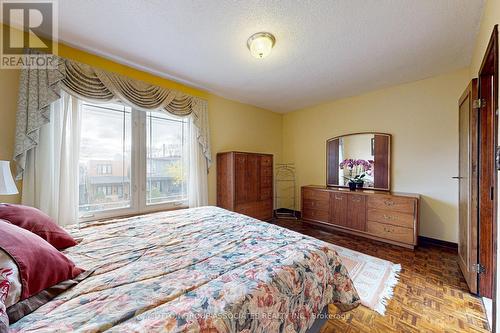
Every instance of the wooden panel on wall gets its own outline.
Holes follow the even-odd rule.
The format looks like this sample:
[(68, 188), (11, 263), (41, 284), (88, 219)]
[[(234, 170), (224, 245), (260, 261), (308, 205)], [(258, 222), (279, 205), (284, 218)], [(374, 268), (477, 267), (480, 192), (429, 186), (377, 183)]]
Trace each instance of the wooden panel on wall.
[(374, 176), (374, 188), (389, 188), (389, 180), (388, 173), (390, 161), (389, 150), (389, 136), (383, 135), (375, 135), (374, 144), (374, 161), (376, 173), (375, 171)]
[(327, 157), (328, 161), (327, 166), (327, 184), (334, 185), (340, 183), (338, 178), (339, 174), (339, 139), (334, 139), (336, 140), (331, 140), (327, 141)]

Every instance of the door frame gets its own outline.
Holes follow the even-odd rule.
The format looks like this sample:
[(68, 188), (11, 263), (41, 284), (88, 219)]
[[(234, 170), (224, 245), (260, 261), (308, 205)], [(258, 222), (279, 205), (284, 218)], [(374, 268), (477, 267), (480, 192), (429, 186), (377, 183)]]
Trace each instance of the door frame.
[(479, 295), (493, 299), (493, 318), (492, 329), (496, 324), (496, 279), (497, 267), (496, 263), (497, 241), (497, 200), (498, 196), (497, 181), (497, 170), (495, 159), (498, 142), (498, 54), (498, 25), (495, 25), (478, 74), (479, 118), (479, 205), (478, 213), (479, 217), (478, 242), (478, 260), (485, 268), (485, 273), (479, 274), (478, 289)]
[[(459, 99), (459, 176), (454, 178), (459, 180), (459, 227), (463, 228), (462, 220), (461, 202), (463, 194), (462, 191), (462, 182), (467, 181), (469, 185), (467, 199), (469, 200), (468, 204), (467, 245), (467, 257), (462, 262), (461, 253), (461, 240), (459, 235), (458, 262), (470, 290), (473, 294), (478, 294), (478, 275), (475, 269), (478, 263), (478, 229), (479, 225), (478, 220), (479, 216), (478, 211), (478, 188), (479, 180), (478, 176), (479, 116), (478, 109), (474, 107), (474, 101), (478, 99), (478, 78), (473, 78)], [(468, 103), (467, 114), (468, 122), (467, 133), (462, 133), (462, 107), (466, 102)], [(467, 135), (468, 156), (462, 156), (462, 135)], [(465, 160), (468, 164), (468, 174), (464, 175), (461, 171), (461, 163)], [(463, 231), (459, 229), (459, 233)]]

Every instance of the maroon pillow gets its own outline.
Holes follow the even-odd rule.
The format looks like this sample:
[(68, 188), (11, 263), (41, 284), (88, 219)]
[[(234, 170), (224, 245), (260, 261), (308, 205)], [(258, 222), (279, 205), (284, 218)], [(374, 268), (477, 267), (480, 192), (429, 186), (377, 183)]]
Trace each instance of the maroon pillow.
[(47, 242), (38, 236), (24, 229), (18, 227), (0, 219), (0, 228), (1, 232), (0, 243), (0, 248), (9, 254), (16, 262), (19, 269), (22, 287), (21, 300), (25, 299), (60, 282), (73, 278), (84, 271), (76, 267), (72, 261)]
[(0, 218), (20, 227), (30, 231), (36, 234), (44, 239), (57, 249), (64, 249), (76, 245), (76, 241), (63, 229), (55, 223), (53, 219), (41, 211), (35, 208), (23, 205), (9, 204), (0, 204)]

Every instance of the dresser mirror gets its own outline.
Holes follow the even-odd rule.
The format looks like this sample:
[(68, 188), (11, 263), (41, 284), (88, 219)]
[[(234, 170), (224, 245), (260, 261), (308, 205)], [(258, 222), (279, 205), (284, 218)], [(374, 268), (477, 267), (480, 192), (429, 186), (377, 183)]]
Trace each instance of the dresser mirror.
[(383, 133), (368, 133), (359, 133), (349, 134), (332, 138), (328, 140), (326, 145), (327, 153), (327, 186), (340, 187), (348, 187), (349, 181), (357, 176), (361, 179), (356, 186), (360, 188), (390, 191), (390, 166), (391, 144), (391, 135)]

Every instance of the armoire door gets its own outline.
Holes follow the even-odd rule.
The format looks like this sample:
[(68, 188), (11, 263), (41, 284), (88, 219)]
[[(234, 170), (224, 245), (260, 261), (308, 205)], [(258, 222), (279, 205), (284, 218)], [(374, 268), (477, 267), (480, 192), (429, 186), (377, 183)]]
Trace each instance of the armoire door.
[(272, 200), (273, 194), (273, 157), (269, 155), (261, 155), (260, 158), (260, 200)]
[(477, 97), (477, 79), (473, 79), (462, 95), (459, 101), (459, 174), (457, 178), (459, 185), (459, 225), (458, 256), (459, 264), (469, 288), (472, 293), (477, 293), (477, 287), (478, 279), (476, 268), (478, 257), (478, 220), (477, 218), (478, 206), (478, 111), (472, 106)]
[(247, 201), (250, 202), (259, 201), (260, 199), (260, 156), (255, 154), (248, 154), (246, 157), (246, 169), (245, 182), (247, 193)]
[(247, 154), (236, 153), (234, 156), (234, 167), (235, 189), (235, 203), (238, 204), (247, 202), (247, 180), (246, 181), (247, 175)]

